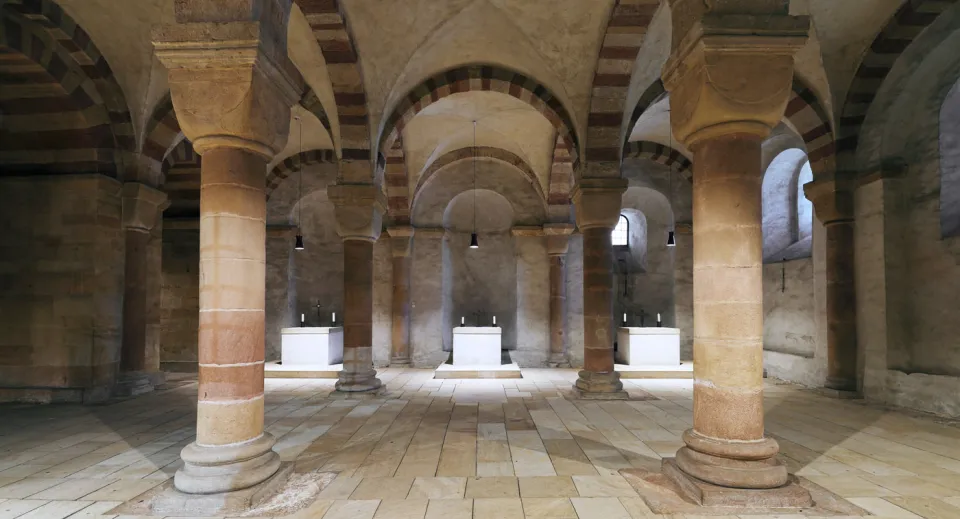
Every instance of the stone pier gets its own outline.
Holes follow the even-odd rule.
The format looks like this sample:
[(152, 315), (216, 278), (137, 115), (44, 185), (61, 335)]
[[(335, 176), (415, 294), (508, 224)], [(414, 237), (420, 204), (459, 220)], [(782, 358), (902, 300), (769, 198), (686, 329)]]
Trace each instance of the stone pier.
[(827, 376), (824, 393), (835, 397), (856, 397), (859, 393), (856, 311), (854, 199), (852, 189), (838, 184), (837, 179), (818, 179), (805, 185), (805, 194), (813, 203), (816, 216), (824, 226), (826, 236), (825, 261), (826, 272), (827, 334)]
[(159, 298), (159, 293), (151, 293), (150, 286), (151, 276), (159, 276), (159, 272), (151, 272), (150, 267), (159, 268), (150, 256), (159, 252), (151, 245), (156, 241), (153, 235), (154, 228), (161, 224), (162, 212), (167, 198), (166, 194), (143, 184), (135, 183), (125, 183), (122, 189), (122, 208), (125, 250), (122, 344), (120, 358), (120, 372), (113, 394), (128, 396), (150, 391), (164, 379), (159, 369), (159, 351), (148, 351), (159, 348), (159, 342), (149, 341), (148, 321), (150, 317), (149, 307), (156, 304), (150, 297)]
[(566, 256), (569, 246), (569, 236), (573, 230), (573, 224), (544, 224), (544, 230), (550, 273), (550, 335), (548, 364), (552, 367), (569, 367), (569, 362), (566, 356), (565, 346), (566, 276)]
[(392, 227), (388, 229), (391, 245), (393, 274), (392, 319), (391, 365), (407, 366), (411, 363), (410, 347), (410, 324), (411, 312), (410, 299), (411, 267), (411, 253), (413, 241), (413, 228), (408, 226)]
[(619, 219), (622, 195), (627, 188), (627, 181), (619, 178), (582, 178), (574, 189), (572, 197), (576, 212), (577, 224), (583, 236), (583, 274), (584, 368), (580, 373), (574, 388), (581, 398), (600, 399), (626, 399), (629, 395), (623, 390), (619, 373), (615, 371), (612, 329), (612, 306), (613, 262), (611, 234)]
[(377, 394), (382, 389), (382, 383), (376, 376), (372, 355), (373, 271), (373, 247), (380, 235), (386, 204), (382, 192), (373, 184), (339, 184), (328, 188), (328, 195), (335, 207), (338, 231), (344, 243), (344, 316), (343, 320), (344, 338), (343, 367), (336, 385), (336, 392), (342, 394)]
[(793, 78), (793, 54), (805, 44), (809, 22), (806, 18), (789, 16), (784, 3), (766, 2), (769, 12), (734, 16), (718, 16), (730, 7), (675, 0), (674, 32), (672, 56), (664, 67), (663, 79), (670, 96), (673, 134), (694, 153), (693, 197), (694, 285), (694, 427), (683, 434), (684, 443), (674, 459), (664, 459), (664, 470), (691, 499), (703, 505), (757, 507), (803, 507), (812, 505), (809, 493), (791, 480), (783, 463), (777, 459), (778, 443), (764, 434), (762, 345), (763, 329), (761, 193), (761, 144), (783, 117)]
[[(272, 448), (276, 440), (264, 430), (264, 334), (266, 203), (265, 196), (266, 165), (286, 142), (292, 105), (301, 97), (302, 82), (286, 55), (285, 45), (278, 48), (271, 38), (286, 33), (285, 16), (260, 12), (248, 5), (235, 4), (217, 11), (217, 20), (208, 20), (209, 11), (177, 4), (177, 24), (158, 27), (153, 35), (156, 54), (168, 71), (172, 100), (183, 132), (203, 158), (201, 167), (199, 375), (196, 441), (185, 447), (181, 454), (184, 464), (174, 477), (175, 488), (189, 494), (224, 494), (213, 509), (250, 506), (253, 495), (234, 492), (261, 484), (277, 473), (282, 463)], [(220, 515), (203, 508), (203, 515)]]

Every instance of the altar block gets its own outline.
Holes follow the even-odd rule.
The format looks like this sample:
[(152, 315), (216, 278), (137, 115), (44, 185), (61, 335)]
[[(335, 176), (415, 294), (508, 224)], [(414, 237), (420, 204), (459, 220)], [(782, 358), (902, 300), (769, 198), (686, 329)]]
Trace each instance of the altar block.
[(680, 367), (680, 344), (679, 329), (673, 328), (654, 328), (624, 327), (618, 329), (618, 348), (616, 357), (618, 363), (633, 366)]
[(502, 329), (497, 327), (455, 327), (453, 331), (453, 366), (499, 366), (501, 362), (501, 354), (502, 344), (501, 335)]
[(300, 327), (298, 328), (285, 328), (281, 330), (281, 362), (283, 366), (302, 365), (313, 365), (328, 366), (342, 363), (343, 353), (343, 327)]

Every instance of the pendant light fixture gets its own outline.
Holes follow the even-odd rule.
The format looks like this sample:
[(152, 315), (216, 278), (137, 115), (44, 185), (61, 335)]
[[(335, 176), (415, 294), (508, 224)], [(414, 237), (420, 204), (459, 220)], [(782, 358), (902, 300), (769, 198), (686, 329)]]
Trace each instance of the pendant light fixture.
[[(672, 187), (672, 180), (674, 172), (672, 164), (668, 169), (669, 181), (669, 198), (672, 212), (673, 210), (673, 199), (674, 195)], [(675, 228), (676, 214), (674, 213), (673, 217), (674, 225), (674, 229), (669, 231), (668, 232), (667, 247), (676, 247)], [(672, 128), (670, 118), (670, 110), (668, 110), (668, 125), (670, 149), (669, 152), (673, 152), (672, 141)]]
[(476, 154), (477, 150), (476, 141), (476, 131), (477, 121), (473, 120), (473, 184), (474, 197), (473, 212), (473, 231), (471, 235), (470, 249), (479, 249), (476, 219), (477, 191), (477, 183), (476, 166), (477, 158)]
[(298, 211), (298, 215), (297, 232), (295, 240), (295, 245), (294, 250), (299, 251), (304, 250), (304, 242), (301, 230), (302, 222), (302, 207), (304, 202), (302, 188), (302, 122), (300, 116), (295, 116), (298, 126), (299, 151), (297, 161), (297, 166), (299, 178)]

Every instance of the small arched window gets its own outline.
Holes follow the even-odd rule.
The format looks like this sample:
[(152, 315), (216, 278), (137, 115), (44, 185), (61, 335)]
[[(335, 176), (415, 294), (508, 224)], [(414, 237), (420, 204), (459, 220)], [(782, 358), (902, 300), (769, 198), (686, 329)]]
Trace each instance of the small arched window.
[(612, 246), (628, 246), (629, 223), (626, 217), (621, 214), (618, 222), (612, 233)]

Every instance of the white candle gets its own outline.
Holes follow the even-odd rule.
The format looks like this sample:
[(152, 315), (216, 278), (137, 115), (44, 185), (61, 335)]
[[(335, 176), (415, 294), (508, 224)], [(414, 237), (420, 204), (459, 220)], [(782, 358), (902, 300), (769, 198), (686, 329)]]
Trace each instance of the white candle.
[(625, 312), (623, 315), (623, 322), (626, 323), (627, 319), (627, 315)]
[(301, 314), (301, 323), (304, 323), (305, 319), (305, 315), (303, 314)]
[(461, 325), (462, 327), (465, 323), (465, 317), (462, 316), (461, 319)]
[(657, 315), (657, 321), (660, 322), (661, 320), (661, 315), (659, 312)]
[(336, 323), (336, 314), (334, 311), (332, 314), (332, 322)]
[(496, 316), (493, 316), (493, 324), (496, 325)]

